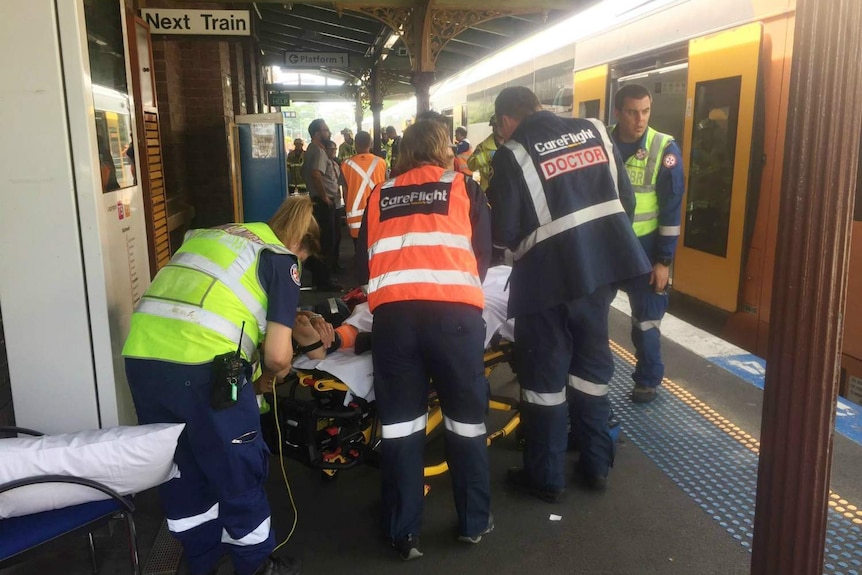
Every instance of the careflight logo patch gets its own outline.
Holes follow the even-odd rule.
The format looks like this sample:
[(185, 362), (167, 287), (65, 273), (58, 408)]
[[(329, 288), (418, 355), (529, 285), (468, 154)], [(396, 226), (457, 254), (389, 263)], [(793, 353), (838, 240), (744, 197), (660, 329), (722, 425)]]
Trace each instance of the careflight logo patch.
[(291, 277), (297, 286), (301, 286), (301, 279), (299, 270), (297, 264), (293, 264), (291, 268), (290, 273)]
[(385, 221), (391, 218), (420, 214), (433, 214), (448, 215), (450, 196), (452, 184), (448, 182), (430, 182), (424, 184), (383, 188), (381, 190), (379, 203), (380, 213), (380, 221)]

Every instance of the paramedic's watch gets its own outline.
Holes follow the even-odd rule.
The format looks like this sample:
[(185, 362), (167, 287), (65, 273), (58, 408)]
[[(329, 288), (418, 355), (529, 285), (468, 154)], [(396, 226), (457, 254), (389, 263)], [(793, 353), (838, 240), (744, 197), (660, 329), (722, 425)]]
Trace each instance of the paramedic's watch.
[(656, 260), (656, 263), (658, 263), (666, 267), (670, 267), (670, 266), (672, 262), (672, 258), (660, 258)]

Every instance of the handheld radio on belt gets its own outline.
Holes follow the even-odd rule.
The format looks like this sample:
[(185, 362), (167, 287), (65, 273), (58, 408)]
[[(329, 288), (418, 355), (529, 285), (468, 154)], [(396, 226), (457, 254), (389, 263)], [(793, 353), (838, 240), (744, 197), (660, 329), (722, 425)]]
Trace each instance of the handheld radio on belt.
[(212, 409), (219, 410), (230, 407), (236, 404), (243, 374), (243, 364), (240, 351), (245, 322), (243, 322), (239, 339), (239, 343), (236, 351), (215, 356), (213, 362), (213, 384), (211, 398)]

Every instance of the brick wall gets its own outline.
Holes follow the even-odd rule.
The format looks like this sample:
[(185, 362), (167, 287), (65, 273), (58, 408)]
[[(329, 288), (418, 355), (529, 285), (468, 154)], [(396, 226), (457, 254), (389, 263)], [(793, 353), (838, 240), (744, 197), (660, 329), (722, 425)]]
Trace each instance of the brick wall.
[[(248, 38), (154, 35), (153, 39), (154, 67), (157, 83), (160, 126), (162, 132), (166, 189), (185, 194), (186, 202), (194, 207), (195, 215), (192, 227), (208, 227), (233, 220), (233, 210), (228, 147), (228, 128), (236, 114), (255, 113), (257, 90), (246, 88), (250, 78), (256, 85), (260, 75), (255, 65), (249, 71), (246, 64), (254, 59), (245, 54), (254, 52), (254, 41)], [(147, 0), (147, 7), (189, 7), (174, 0)], [(231, 5), (196, 3), (194, 8), (237, 8)]]
[(164, 36), (154, 36), (152, 43), (156, 83), (162, 150), (162, 156), (165, 179), (170, 184), (165, 188), (169, 198), (178, 195), (182, 195), (188, 193), (188, 181), (186, 169), (184, 135), (186, 130), (185, 121), (185, 104), (183, 96), (180, 43), (173, 41), (167, 41)]

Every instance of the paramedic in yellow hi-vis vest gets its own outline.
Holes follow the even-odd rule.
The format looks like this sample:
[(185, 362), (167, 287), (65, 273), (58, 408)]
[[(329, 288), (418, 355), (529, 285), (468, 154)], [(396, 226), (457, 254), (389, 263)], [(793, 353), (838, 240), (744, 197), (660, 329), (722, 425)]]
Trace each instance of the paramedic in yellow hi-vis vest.
[(268, 223), (229, 224), (211, 229), (192, 230), (168, 264), (160, 270), (135, 310), (123, 351), (127, 376), (140, 423), (177, 422), (186, 423), (174, 457), (181, 475), (161, 486), (161, 499), (170, 532), (182, 543), (191, 575), (214, 574), (221, 555), (227, 551), (238, 575), (295, 575), (301, 572), (298, 559), (272, 557), (274, 538), (265, 487), (269, 453), (261, 435), (259, 409), (250, 379), (259, 344), (263, 342), (263, 366), (281, 378), (289, 372), (293, 355), (292, 334), (300, 288), (301, 260), (318, 247), (318, 229), (308, 197), (294, 196), (285, 201)]
[(468, 168), (473, 172), (479, 172), (480, 176), (479, 183), (483, 191), (487, 191), (490, 181), (492, 173), (491, 166), (491, 162), (499, 146), (503, 145), (503, 141), (499, 133), (495, 115), (492, 115), (489, 124), (492, 128), (492, 133), (476, 147), (467, 161)]
[(370, 133), (361, 130), (355, 137), (356, 154), (342, 162), (341, 169), (342, 184), (345, 191), (345, 204), (347, 225), (355, 247), (359, 233), (360, 227), (368, 198), (375, 186), (383, 182), (386, 178), (386, 165), (384, 160), (370, 152), (372, 140)]
[(657, 388), (663, 380), (664, 370), (660, 349), (660, 323), (668, 307), (669, 269), (674, 257), (680, 232), (681, 210), (684, 191), (684, 177), (680, 150), (672, 136), (658, 132), (649, 127), (652, 99), (650, 91), (641, 85), (627, 84), (615, 94), (614, 103), (616, 123), (612, 136), (625, 162), (627, 171), (635, 192), (636, 204), (633, 228), (653, 266), (651, 274), (631, 281), (624, 287), (630, 299), (632, 318), (632, 340), (636, 350), (637, 363), (633, 375), (634, 387), (630, 398), (636, 403), (649, 403), (657, 397)]
[(429, 388), (432, 379), (440, 401), (445, 424), (445, 444), (458, 520), (458, 540), (475, 544), (495, 527), (490, 512), (490, 490), (485, 420), (490, 392), (483, 365), (485, 326), (482, 316), (484, 301), (482, 282), (491, 258), (490, 213), (483, 193), (474, 180), (452, 171), (453, 157), (445, 125), (422, 119), (406, 129), (399, 146), (398, 175), (375, 188), (369, 199), (360, 231), (357, 254), (357, 279), (368, 284), (368, 304), (374, 315), (372, 331), (375, 398), (382, 427), (382, 507), (384, 532), (404, 561), (421, 557), (419, 537), (424, 497), (423, 459)]

